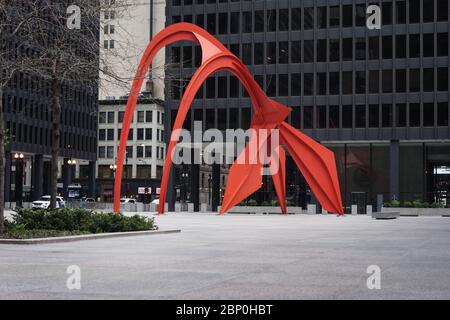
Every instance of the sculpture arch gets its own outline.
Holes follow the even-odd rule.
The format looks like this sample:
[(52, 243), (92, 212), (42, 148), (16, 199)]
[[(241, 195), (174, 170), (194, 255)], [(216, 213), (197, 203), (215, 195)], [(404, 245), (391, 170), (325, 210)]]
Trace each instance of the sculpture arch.
[[(281, 141), (292, 155), (295, 162), (323, 207), (330, 212), (343, 213), (335, 162), (333, 153), (318, 143), (299, 132), (284, 121), (292, 110), (268, 98), (248, 71), (244, 64), (218, 41), (204, 30), (194, 25), (186, 23), (180, 23), (171, 26), (160, 32), (148, 46), (141, 60), (126, 107), (120, 141), (114, 192), (114, 211), (118, 212), (120, 208), (120, 192), (124, 158), (128, 134), (133, 114), (144, 78), (155, 55), (161, 48), (173, 42), (184, 40), (192, 41), (200, 44), (202, 51), (202, 65), (195, 73), (184, 93), (174, 124), (165, 162), (161, 186), (159, 213), (163, 213), (173, 152), (179, 138), (177, 133), (184, 123), (187, 113), (199, 89), (209, 76), (217, 72), (225, 70), (229, 71), (237, 77), (248, 91), (255, 111), (251, 124), (251, 128), (258, 129), (279, 129), (281, 133)], [(262, 164), (239, 164), (235, 162), (231, 168), (221, 212), (222, 214), (260, 188), (262, 179), (261, 172)], [(285, 194), (285, 154), (281, 146), (276, 146), (272, 161), (279, 161), (280, 170), (272, 175), (275, 188), (283, 213), (286, 213)], [(257, 134), (250, 139), (267, 139), (271, 136), (262, 138)], [(239, 157), (246, 155), (249, 151), (248, 146)], [(307, 155), (300, 154), (299, 149)], [(315, 170), (309, 169), (316, 166)]]

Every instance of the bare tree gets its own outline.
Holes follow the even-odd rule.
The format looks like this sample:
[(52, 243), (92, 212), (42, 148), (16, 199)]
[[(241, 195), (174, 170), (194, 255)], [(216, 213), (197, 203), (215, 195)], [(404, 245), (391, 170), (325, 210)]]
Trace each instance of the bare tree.
[[(125, 0), (77, 0), (74, 7), (71, 0), (24, 0), (18, 1), (0, 0), (0, 167), (0, 233), (3, 229), (4, 187), (4, 123), (2, 103), (2, 89), (7, 88), (11, 80), (20, 75), (31, 78), (36, 83), (35, 90), (51, 92), (50, 112), (52, 116), (52, 153), (51, 208), (55, 208), (56, 204), (58, 169), (58, 158), (60, 151), (61, 94), (63, 86), (80, 86), (97, 90), (100, 77), (128, 88), (133, 76), (125, 77), (115, 72), (114, 64), (118, 61), (127, 61), (131, 58), (123, 54), (128, 50), (107, 50), (100, 53), (100, 48), (104, 47), (99, 33), (103, 31), (104, 23), (101, 18), (113, 11), (115, 19), (128, 15), (131, 6), (136, 5), (135, 1)], [(175, 66), (165, 65), (152, 66), (152, 70), (147, 77), (157, 77), (166, 81), (165, 70)], [(124, 37), (115, 45), (131, 49), (133, 45), (132, 38), (128, 43)], [(121, 25), (116, 25), (116, 32), (120, 30)], [(123, 34), (127, 34), (127, 30), (122, 30)]]

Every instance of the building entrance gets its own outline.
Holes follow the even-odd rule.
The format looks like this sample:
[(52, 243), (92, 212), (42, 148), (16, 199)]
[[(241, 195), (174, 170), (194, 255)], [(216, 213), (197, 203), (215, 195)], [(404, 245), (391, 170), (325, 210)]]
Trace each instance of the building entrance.
[(447, 207), (450, 203), (450, 163), (436, 163), (430, 164), (429, 169), (432, 170), (427, 170), (428, 182), (428, 194), (429, 202), (434, 203), (438, 203)]

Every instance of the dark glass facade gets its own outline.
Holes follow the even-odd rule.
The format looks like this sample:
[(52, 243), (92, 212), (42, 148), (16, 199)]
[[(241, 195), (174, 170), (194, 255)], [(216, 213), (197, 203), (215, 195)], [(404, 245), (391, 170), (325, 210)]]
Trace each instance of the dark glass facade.
[[(293, 109), (288, 121), (294, 126), (335, 151), (339, 169), (344, 200), (347, 207), (363, 196), (366, 203), (374, 203), (377, 194), (383, 194), (385, 201), (393, 198), (402, 200), (419, 199), (436, 202), (436, 192), (443, 193), (431, 182), (430, 167), (450, 165), (450, 154), (445, 143), (450, 139), (449, 118), (449, 9), (447, 0), (413, 0), (409, 1), (309, 0), (246, 1), (232, 0), (167, 0), (167, 23), (192, 22), (204, 28), (215, 36), (245, 63), (257, 81), (269, 96)], [(248, 95), (235, 77), (227, 73), (219, 73), (207, 80), (194, 103), (193, 110), (196, 119), (202, 119), (206, 127), (249, 128), (251, 105)], [(180, 67), (170, 70), (188, 81), (201, 61), (200, 51), (190, 43), (181, 43), (167, 48), (167, 59)], [(169, 85), (167, 100), (168, 115), (175, 115), (184, 86), (177, 79)], [(382, 30), (369, 30), (366, 26), (366, 8), (372, 4), (380, 6), (382, 14)], [(306, 187), (298, 187), (302, 179), (297, 177), (288, 183), (288, 189), (296, 194), (290, 198), (311, 201)], [(415, 164), (408, 166), (409, 159)]]

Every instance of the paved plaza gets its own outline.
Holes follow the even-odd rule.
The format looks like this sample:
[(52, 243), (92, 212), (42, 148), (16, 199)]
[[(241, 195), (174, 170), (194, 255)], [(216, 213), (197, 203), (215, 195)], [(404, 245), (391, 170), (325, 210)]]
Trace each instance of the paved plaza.
[[(404, 217), (389, 221), (377, 221), (365, 216), (348, 216), (341, 218), (333, 216), (227, 215), (171, 213), (155, 219), (161, 229), (182, 229), (182, 233), (52, 244), (23, 246), (11, 245), (0, 245), (0, 299), (439, 299), (450, 299), (450, 218), (432, 217)], [(81, 290), (68, 290), (65, 284), (69, 275), (65, 272), (71, 264), (81, 268)], [(372, 265), (381, 267), (381, 290), (367, 289), (367, 268)]]

